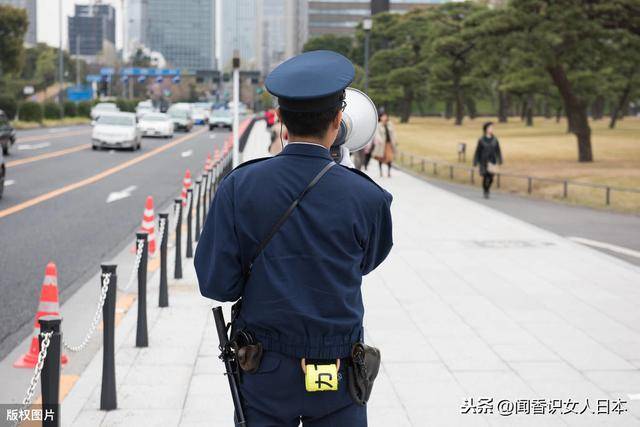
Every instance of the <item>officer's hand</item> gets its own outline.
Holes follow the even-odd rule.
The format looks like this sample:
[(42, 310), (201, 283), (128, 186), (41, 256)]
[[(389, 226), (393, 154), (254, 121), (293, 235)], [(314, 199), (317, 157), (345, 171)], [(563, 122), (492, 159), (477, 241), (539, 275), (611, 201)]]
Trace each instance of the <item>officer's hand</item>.
[(350, 152), (348, 148), (343, 145), (341, 147), (342, 154), (340, 164), (341, 165), (351, 168), (355, 167), (353, 162), (350, 156)]

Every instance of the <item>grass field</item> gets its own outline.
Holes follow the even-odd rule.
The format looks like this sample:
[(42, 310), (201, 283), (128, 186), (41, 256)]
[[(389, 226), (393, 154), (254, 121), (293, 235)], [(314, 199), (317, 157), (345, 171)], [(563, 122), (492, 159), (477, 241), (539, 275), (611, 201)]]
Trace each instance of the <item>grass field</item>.
[[(517, 118), (511, 118), (507, 124), (495, 123), (495, 132), (500, 141), (504, 162), (500, 172), (505, 174), (526, 175), (533, 176), (532, 194), (541, 197), (556, 199), (597, 207), (605, 207), (605, 188), (591, 188), (569, 185), (567, 199), (563, 198), (563, 183), (539, 181), (534, 178), (565, 180), (608, 186), (640, 189), (640, 118), (626, 118), (619, 122), (616, 129), (608, 130), (608, 120), (592, 121), (592, 140), (595, 162), (580, 164), (577, 160), (577, 144), (575, 136), (566, 132), (565, 120), (556, 123), (555, 119), (536, 118), (533, 127), (527, 127)], [(462, 142), (467, 144), (466, 166), (470, 167), (477, 140), (481, 134), (481, 126), (488, 118), (466, 119), (462, 126), (454, 126), (451, 119), (413, 117), (407, 125), (395, 120), (400, 151), (438, 161), (461, 165), (457, 160), (457, 146)], [(622, 211), (640, 214), (640, 193), (619, 192), (613, 187), (610, 194), (611, 208)], [(525, 194), (528, 190), (528, 180), (501, 176), (501, 190)], [(457, 172), (455, 180), (469, 182), (469, 175), (463, 172)], [(426, 173), (432, 174), (433, 170), (427, 166)], [(416, 169), (421, 171), (421, 167), (416, 165)]]

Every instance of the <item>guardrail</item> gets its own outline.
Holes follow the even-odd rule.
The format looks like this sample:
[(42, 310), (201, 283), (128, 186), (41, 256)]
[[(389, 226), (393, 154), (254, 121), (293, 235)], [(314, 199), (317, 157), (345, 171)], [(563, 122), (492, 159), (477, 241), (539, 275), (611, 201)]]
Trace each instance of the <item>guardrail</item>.
[[(544, 197), (557, 199), (570, 200), (579, 204), (608, 206), (623, 204), (618, 196), (622, 194), (633, 199), (629, 205), (637, 207), (637, 212), (640, 212), (640, 189), (582, 182), (565, 179), (557, 179), (510, 173), (498, 172), (495, 176), (495, 184), (498, 189), (502, 188), (532, 195), (539, 194)], [(415, 172), (436, 177), (475, 185), (477, 168), (431, 159), (413, 154), (398, 151), (398, 163), (403, 166)], [(588, 189), (592, 194), (587, 197), (575, 190)], [(511, 185), (504, 185), (508, 179)], [(539, 184), (548, 184), (543, 186)]]
[[(38, 382), (40, 381), (43, 407), (32, 411), (40, 411), (43, 426), (60, 426), (60, 406), (59, 399), (62, 347), (74, 352), (82, 351), (94, 335), (101, 319), (103, 323), (103, 363), (100, 404), (100, 410), (117, 410), (115, 348), (114, 344), (116, 291), (126, 292), (137, 277), (138, 306), (135, 345), (141, 347), (149, 347), (146, 310), (147, 304), (147, 273), (149, 253), (148, 232), (136, 232), (135, 261), (126, 286), (122, 288), (117, 287), (116, 264), (101, 264), (100, 289), (97, 309), (83, 341), (78, 345), (70, 345), (62, 338), (61, 319), (60, 315), (50, 316), (41, 316), (38, 321), (40, 325), (38, 336), (37, 360), (29, 386), (19, 409), (7, 411), (7, 420), (15, 425), (31, 419), (31, 407)], [(198, 240), (209, 207), (220, 182), (232, 169), (232, 139), (231, 134), (225, 142), (221, 155), (211, 162), (207, 161), (201, 175), (195, 180), (196, 186), (188, 188), (186, 200), (181, 197), (174, 200), (172, 213), (159, 213), (160, 265), (158, 307), (168, 307), (167, 264), (168, 241), (173, 230), (175, 254), (174, 278), (182, 278), (182, 224), (186, 222), (187, 232), (185, 242), (187, 259), (193, 256), (193, 242)], [(250, 117), (241, 123), (239, 139), (245, 143), (256, 119)]]

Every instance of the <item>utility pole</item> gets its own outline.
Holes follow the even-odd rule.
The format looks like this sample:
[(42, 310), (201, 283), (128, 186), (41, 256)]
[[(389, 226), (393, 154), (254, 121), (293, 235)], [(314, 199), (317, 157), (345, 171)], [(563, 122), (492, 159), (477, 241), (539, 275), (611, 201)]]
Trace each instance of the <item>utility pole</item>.
[(239, 51), (235, 48), (233, 58), (233, 133), (233, 143), (232, 152), (233, 168), (237, 167), (240, 161), (239, 156), (239, 80), (239, 74), (240, 62)]
[(59, 0), (59, 60), (59, 87), (58, 100), (60, 108), (60, 112), (61, 118), (64, 118), (64, 113), (63, 104), (64, 94), (63, 90), (64, 80), (63, 71), (64, 73), (63, 56), (63, 0)]
[(79, 88), (80, 84), (80, 64), (79, 60), (80, 54), (80, 35), (76, 34), (75, 52), (76, 56), (76, 87)]
[(369, 65), (370, 43), (370, 35), (372, 27), (372, 18), (365, 18), (363, 21), (363, 29), (365, 33), (364, 48), (364, 66), (365, 70), (364, 83), (364, 92), (368, 94), (369, 76)]

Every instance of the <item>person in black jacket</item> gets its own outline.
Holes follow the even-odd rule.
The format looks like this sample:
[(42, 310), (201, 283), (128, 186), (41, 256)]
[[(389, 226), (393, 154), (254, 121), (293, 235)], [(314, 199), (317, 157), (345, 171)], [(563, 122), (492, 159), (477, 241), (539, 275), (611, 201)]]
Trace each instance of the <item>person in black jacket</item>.
[(486, 122), (483, 126), (483, 135), (478, 141), (474, 156), (473, 163), (474, 166), (479, 166), (479, 173), (483, 178), (482, 184), (484, 197), (488, 199), (495, 172), (495, 167), (503, 162), (499, 141), (495, 136), (493, 132), (493, 122)]

